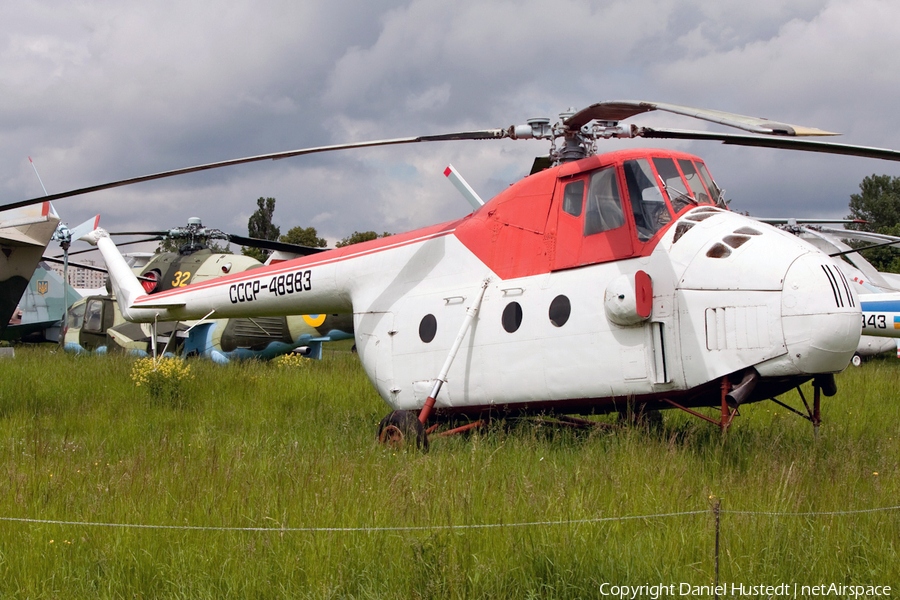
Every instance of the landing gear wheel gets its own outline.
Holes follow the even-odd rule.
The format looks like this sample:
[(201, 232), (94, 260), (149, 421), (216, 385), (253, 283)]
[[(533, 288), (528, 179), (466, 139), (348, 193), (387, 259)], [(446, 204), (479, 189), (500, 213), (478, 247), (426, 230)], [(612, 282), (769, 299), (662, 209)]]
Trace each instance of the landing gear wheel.
[(424, 425), (418, 419), (416, 413), (412, 411), (401, 410), (394, 411), (382, 419), (378, 428), (378, 439), (380, 443), (395, 449), (401, 449), (413, 446), (424, 451), (428, 452), (428, 440)]
[(862, 363), (862, 357), (858, 354), (854, 354), (851, 360), (851, 363), (856, 367), (860, 367)]

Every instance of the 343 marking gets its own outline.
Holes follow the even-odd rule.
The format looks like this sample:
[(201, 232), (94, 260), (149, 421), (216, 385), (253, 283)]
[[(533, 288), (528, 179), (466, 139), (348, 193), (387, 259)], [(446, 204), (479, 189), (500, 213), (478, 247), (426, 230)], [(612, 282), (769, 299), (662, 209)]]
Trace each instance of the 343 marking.
[(870, 315), (862, 314), (862, 328), (864, 329), (868, 328), (883, 329), (887, 329), (886, 320), (886, 316), (884, 315), (868, 314)]

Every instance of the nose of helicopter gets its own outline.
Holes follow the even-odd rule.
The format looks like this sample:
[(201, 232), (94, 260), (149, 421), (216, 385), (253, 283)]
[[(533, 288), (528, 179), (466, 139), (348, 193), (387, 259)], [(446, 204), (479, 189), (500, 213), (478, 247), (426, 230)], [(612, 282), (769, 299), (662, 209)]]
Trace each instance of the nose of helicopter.
[[(836, 373), (846, 368), (858, 345), (861, 328), (861, 311), (858, 300), (845, 277), (832, 259), (808, 243), (788, 233), (734, 213), (701, 207), (683, 216), (679, 225), (682, 236), (671, 235), (670, 262), (675, 266), (683, 306), (682, 313), (693, 314), (694, 331), (705, 332), (696, 351), (688, 343), (682, 342), (686, 355), (692, 358), (695, 353), (709, 358), (703, 377), (736, 371), (751, 364), (762, 377), (787, 377)], [(694, 372), (686, 367), (685, 372), (689, 377)]]
[(815, 253), (808, 253), (797, 257), (789, 267), (785, 275), (782, 297), (782, 322), (784, 337), (790, 360), (801, 373), (812, 374), (835, 372), (845, 369), (856, 350), (859, 340), (861, 328), (861, 314), (858, 299), (840, 269), (828, 257)]

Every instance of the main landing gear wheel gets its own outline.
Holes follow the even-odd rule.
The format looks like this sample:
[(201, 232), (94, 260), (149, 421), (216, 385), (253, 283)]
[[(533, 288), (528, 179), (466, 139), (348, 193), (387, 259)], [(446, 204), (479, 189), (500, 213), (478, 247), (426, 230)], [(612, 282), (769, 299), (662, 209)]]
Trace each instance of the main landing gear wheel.
[(861, 366), (862, 362), (862, 357), (858, 354), (854, 354), (851, 360), (852, 365), (856, 367), (857, 367)]
[(399, 449), (414, 445), (416, 449), (428, 451), (428, 440), (424, 425), (419, 420), (415, 412), (411, 411), (401, 410), (394, 411), (382, 419), (378, 428), (378, 438), (379, 442), (392, 448)]

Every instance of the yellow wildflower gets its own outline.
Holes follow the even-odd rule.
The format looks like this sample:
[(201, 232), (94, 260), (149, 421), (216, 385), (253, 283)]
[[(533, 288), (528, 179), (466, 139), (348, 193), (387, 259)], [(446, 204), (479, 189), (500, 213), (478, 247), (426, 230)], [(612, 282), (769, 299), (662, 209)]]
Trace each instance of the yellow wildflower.
[(312, 359), (304, 357), (298, 354), (290, 353), (275, 358), (272, 362), (280, 368), (302, 368), (308, 365)]
[(190, 365), (178, 358), (166, 357), (155, 360), (149, 357), (137, 360), (132, 369), (132, 378), (137, 387), (144, 386), (154, 399), (169, 400), (176, 400), (180, 398), (182, 390), (181, 386), (183, 382), (193, 377), (190, 372)]

